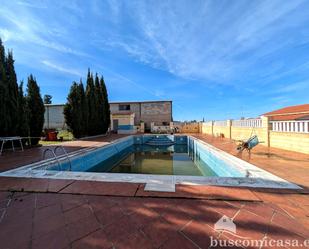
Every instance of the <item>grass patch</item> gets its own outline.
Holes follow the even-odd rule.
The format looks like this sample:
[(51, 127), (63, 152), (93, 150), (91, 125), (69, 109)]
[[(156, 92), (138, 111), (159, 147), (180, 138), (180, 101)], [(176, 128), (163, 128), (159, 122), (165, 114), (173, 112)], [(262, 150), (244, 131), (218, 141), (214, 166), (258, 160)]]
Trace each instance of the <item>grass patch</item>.
[[(60, 144), (63, 142), (68, 141), (72, 141), (73, 139), (74, 138), (72, 133), (66, 130), (61, 130), (59, 131), (58, 132), (57, 137), (59, 140), (57, 141), (47, 141), (41, 140), (40, 139), (39, 144), (47, 146), (45, 145)], [(60, 142), (61, 137), (64, 139), (61, 141)]]

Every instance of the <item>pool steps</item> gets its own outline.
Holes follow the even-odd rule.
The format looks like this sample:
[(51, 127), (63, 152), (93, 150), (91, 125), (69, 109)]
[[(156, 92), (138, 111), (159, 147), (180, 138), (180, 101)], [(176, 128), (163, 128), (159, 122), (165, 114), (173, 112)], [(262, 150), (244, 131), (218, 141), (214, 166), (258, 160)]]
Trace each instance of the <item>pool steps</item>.
[(145, 144), (149, 145), (158, 146), (169, 146), (175, 144), (175, 142), (170, 139), (166, 136), (155, 136), (145, 143)]

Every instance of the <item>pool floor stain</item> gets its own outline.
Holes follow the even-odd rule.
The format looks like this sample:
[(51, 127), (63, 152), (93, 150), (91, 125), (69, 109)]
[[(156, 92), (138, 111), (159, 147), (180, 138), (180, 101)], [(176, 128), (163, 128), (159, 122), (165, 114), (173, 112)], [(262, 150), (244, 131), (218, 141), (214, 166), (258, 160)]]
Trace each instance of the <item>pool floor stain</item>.
[[(158, 146), (140, 145), (134, 145), (109, 159), (102, 162), (88, 170), (90, 172), (99, 172), (122, 173), (148, 174), (167, 175), (180, 175), (203, 176), (217, 176), (205, 163), (190, 157), (187, 145)], [(203, 173), (200, 169), (201, 164), (203, 164)], [(205, 166), (209, 169), (205, 171)]]

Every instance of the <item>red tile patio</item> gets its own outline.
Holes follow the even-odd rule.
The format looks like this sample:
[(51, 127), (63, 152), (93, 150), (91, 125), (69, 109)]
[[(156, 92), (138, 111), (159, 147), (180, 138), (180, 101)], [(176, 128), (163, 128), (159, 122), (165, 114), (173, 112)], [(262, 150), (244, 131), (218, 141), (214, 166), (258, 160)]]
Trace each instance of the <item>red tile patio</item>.
[[(253, 239), (260, 239), (266, 241), (270, 239), (294, 239), (300, 243), (309, 238), (309, 196), (307, 191), (281, 191), (269, 189), (232, 188), (212, 186), (199, 186), (177, 185), (175, 193), (145, 192), (143, 184), (121, 183), (109, 183), (67, 180), (29, 179), (0, 177), (0, 248), (8, 249), (19, 248), (83, 248), (161, 248), (210, 248), (211, 236), (219, 240), (230, 239), (234, 241), (240, 239), (233, 234), (215, 231), (214, 224), (224, 215), (232, 218), (237, 227), (237, 235)], [(308, 188), (309, 164), (308, 155), (280, 150), (269, 150), (265, 147), (258, 147), (249, 158), (243, 153), (244, 159), (279, 176)], [(41, 148), (33, 148), (24, 152), (6, 153), (0, 160), (0, 166), (3, 170), (20, 166), (40, 159)], [(234, 144), (230, 141), (203, 136), (202, 139), (234, 155)], [(75, 149), (90, 146), (99, 146), (109, 141), (101, 138), (90, 141), (75, 141), (65, 146)], [(249, 248), (271, 248), (266, 246), (253, 246)], [(225, 246), (213, 245), (217, 248), (226, 248)], [(238, 245), (231, 248), (243, 248)], [(301, 248), (288, 246), (283, 248)]]

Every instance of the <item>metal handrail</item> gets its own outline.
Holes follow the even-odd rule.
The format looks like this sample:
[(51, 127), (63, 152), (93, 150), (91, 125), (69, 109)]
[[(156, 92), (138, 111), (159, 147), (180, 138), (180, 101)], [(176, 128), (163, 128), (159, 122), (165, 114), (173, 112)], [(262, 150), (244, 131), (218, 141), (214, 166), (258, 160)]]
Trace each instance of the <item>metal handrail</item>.
[(66, 151), (63, 146), (59, 145), (55, 147), (54, 150), (54, 154), (56, 155), (57, 148), (58, 149), (63, 149), (61, 150), (65, 153), (64, 154), (66, 157), (69, 163), (69, 167), (70, 165), (69, 170), (70, 172), (72, 169), (72, 165), (69, 157), (67, 152)]
[[(57, 156), (53, 150), (49, 148), (46, 148), (43, 153), (43, 159), (44, 161), (47, 152), (50, 151), (53, 155), (55, 159), (58, 163), (59, 168), (61, 171), (61, 164)], [(45, 170), (47, 170), (47, 167), (49, 166), (46, 166)]]

